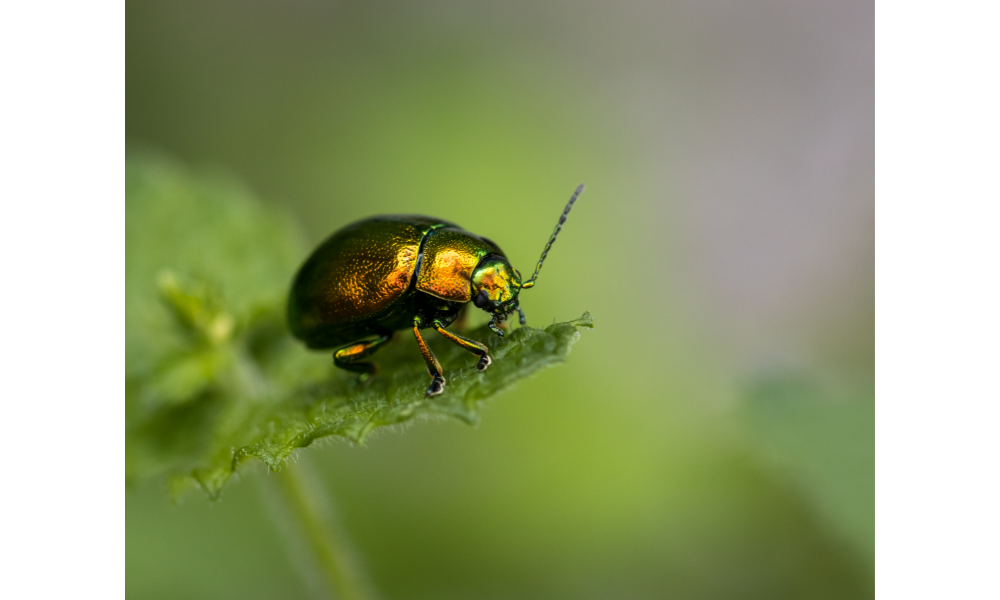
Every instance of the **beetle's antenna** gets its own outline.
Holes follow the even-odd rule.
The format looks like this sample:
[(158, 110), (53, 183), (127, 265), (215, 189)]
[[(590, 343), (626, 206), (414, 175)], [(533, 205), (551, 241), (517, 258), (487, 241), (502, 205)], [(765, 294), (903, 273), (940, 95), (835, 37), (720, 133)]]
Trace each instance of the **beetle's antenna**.
[(552, 235), (548, 241), (537, 264), (534, 274), (529, 280), (521, 285), (522, 289), (530, 288), (534, 286), (540, 271), (543, 263), (562, 228), (573, 205), (584, 189), (584, 184), (580, 184), (576, 189), (565, 208), (556, 226)]

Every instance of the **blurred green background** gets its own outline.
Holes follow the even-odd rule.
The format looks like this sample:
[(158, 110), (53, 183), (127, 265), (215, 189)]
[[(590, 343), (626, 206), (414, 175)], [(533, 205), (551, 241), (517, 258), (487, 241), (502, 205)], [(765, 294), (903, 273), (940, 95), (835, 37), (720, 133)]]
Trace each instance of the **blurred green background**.
[[(415, 212), (444, 217), (499, 242), (522, 272), (531, 268), (575, 184), (588, 184), (535, 288), (522, 303), (535, 326), (592, 312), (598, 328), (586, 333), (566, 365), (540, 374), (489, 404), (477, 429), (454, 422), (425, 423), (373, 438), (364, 449), (330, 441), (306, 450), (338, 504), (339, 516), (384, 598), (865, 598), (874, 596), (874, 28), (871, 2), (388, 2), (174, 2), (126, 4), (126, 138), (128, 145), (158, 148), (191, 165), (225, 170), (297, 217), (311, 244), (354, 219), (378, 213)], [(260, 465), (247, 469), (215, 505), (195, 494), (173, 507), (161, 485), (147, 483), (126, 489), (126, 595), (131, 598), (308, 598), (260, 493), (268, 475)]]

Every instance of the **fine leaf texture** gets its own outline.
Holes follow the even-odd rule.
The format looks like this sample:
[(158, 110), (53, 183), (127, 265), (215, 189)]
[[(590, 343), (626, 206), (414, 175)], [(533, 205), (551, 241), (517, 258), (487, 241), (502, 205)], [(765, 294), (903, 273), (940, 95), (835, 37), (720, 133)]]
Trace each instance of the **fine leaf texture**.
[(486, 372), (476, 371), (474, 356), (430, 333), (426, 338), (444, 367), (448, 382), (444, 394), (430, 399), (423, 397), (430, 380), (411, 334), (402, 332), (373, 358), (382, 366), (379, 375), (366, 384), (333, 367), (330, 353), (309, 352), (289, 335), (284, 323), (284, 300), (292, 275), (308, 252), (292, 222), (284, 215), (257, 202), (247, 190), (224, 176), (192, 172), (157, 155), (131, 153), (126, 159), (126, 480), (165, 477), (174, 496), (196, 484), (215, 499), (239, 466), (255, 457), (276, 471), (292, 452), (326, 436), (340, 436), (361, 445), (375, 428), (400, 424), (418, 417), (452, 417), (468, 423), (477, 422), (479, 403), (539, 370), (564, 361), (581, 329), (594, 326), (589, 315), (542, 329), (526, 327), (509, 330), (501, 340), (484, 326), (462, 334), (489, 345), (494, 362)]

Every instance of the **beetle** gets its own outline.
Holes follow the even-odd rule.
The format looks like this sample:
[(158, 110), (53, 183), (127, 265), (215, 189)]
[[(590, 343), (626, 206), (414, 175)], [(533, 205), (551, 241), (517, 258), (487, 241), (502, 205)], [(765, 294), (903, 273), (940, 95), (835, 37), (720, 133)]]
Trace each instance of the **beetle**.
[(527, 322), (519, 303), (519, 291), (534, 287), (542, 266), (573, 205), (585, 187), (581, 184), (573, 193), (543, 251), (531, 280), (524, 281), (495, 242), (467, 231), (447, 220), (415, 215), (384, 215), (361, 220), (332, 233), (308, 258), (294, 277), (287, 304), (287, 319), (291, 332), (310, 349), (327, 350), (338, 348), (333, 355), (334, 364), (367, 380), (379, 370), (376, 363), (364, 361), (393, 338), (394, 332), (411, 327), (431, 378), (426, 397), (442, 394), (446, 383), (442, 368), (419, 331), (430, 328), (480, 358), (476, 367), (483, 372), (491, 363), (489, 347), (446, 330), (469, 301), (492, 316), (488, 327), (501, 338), (504, 334), (499, 325), (513, 312), (518, 312), (521, 326)]

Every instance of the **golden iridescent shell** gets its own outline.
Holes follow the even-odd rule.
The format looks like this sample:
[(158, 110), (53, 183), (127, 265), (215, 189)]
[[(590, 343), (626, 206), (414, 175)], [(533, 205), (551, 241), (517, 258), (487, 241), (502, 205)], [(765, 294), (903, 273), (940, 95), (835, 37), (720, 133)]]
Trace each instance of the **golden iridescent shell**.
[(407, 326), (412, 319), (405, 309), (406, 300), (413, 294), (422, 292), (448, 301), (467, 302), (471, 299), (471, 276), (480, 259), (490, 254), (503, 254), (492, 242), (463, 230), (444, 220), (420, 216), (395, 215), (376, 217), (357, 222), (334, 233), (310, 256), (295, 278), (288, 301), (288, 321), (293, 334), (312, 348), (328, 348), (352, 342), (371, 334), (380, 334)]
[(355, 339), (340, 340), (345, 336), (351, 338), (363, 323), (376, 319), (390, 311), (407, 290), (415, 270), (420, 244), (428, 232), (447, 223), (437, 219), (415, 216), (381, 216), (359, 221), (334, 233), (310, 256), (297, 275), (290, 294), (288, 309), (289, 324), (294, 334), (312, 347), (326, 347)]

